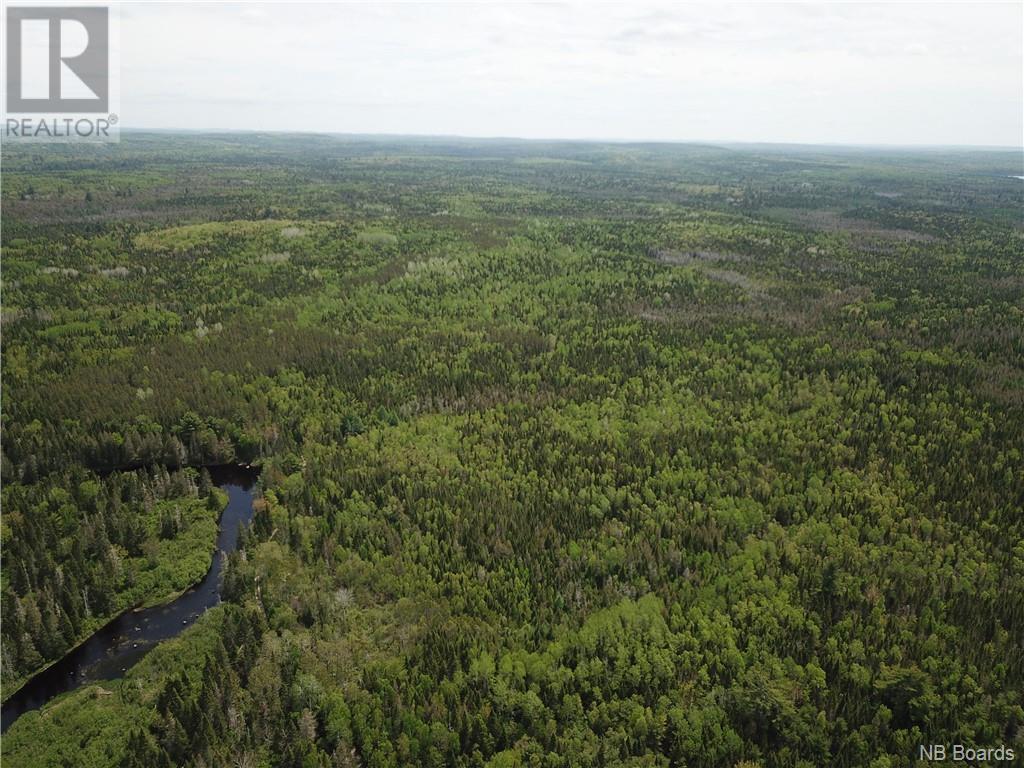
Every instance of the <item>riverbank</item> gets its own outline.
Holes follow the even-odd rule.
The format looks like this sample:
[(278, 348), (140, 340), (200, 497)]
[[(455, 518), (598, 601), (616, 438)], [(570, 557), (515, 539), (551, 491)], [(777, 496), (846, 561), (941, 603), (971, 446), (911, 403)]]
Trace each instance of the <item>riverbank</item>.
[[(139, 703), (157, 695), (172, 673), (167, 671), (188, 664), (201, 669), (205, 657), (215, 649), (224, 624), (224, 607), (216, 607), (204, 613), (202, 619), (175, 638), (162, 643), (125, 674), (123, 680), (101, 680), (60, 694), (39, 710), (26, 712), (3, 737), (1, 758), (4, 765), (16, 765), (20, 768), (49, 768), (62, 765), (119, 765), (128, 733), (135, 728), (147, 729), (151, 722), (151, 709)], [(74, 734), (72, 739), (52, 739), (55, 731)]]
[[(209, 570), (217, 551), (216, 540), (220, 518), (228, 502), (228, 494), (216, 487), (210, 490), (216, 500), (215, 507), (207, 498), (187, 499), (173, 499), (159, 502), (147, 523), (152, 523), (155, 533), (160, 513), (168, 511), (168, 505), (189, 507), (184, 513), (183, 522), (187, 527), (178, 538), (160, 544), (161, 549), (148, 572), (155, 573), (152, 579), (147, 578), (144, 583), (152, 582), (153, 586), (144, 589), (142, 595), (132, 599), (141, 589), (137, 582), (130, 591), (118, 593), (118, 600), (125, 599), (129, 604), (101, 618), (94, 618), (86, 622), (87, 628), (65, 652), (14, 683), (4, 685), (0, 704), (5, 704), (27, 684), (72, 654), (105, 628), (129, 614), (171, 603), (199, 584)], [(194, 552), (195, 546), (209, 541), (206, 549), (208, 555), (202, 562)], [(162, 587), (166, 577), (171, 579), (170, 591), (165, 591)]]
[[(208, 609), (219, 603), (219, 587), (223, 561), (217, 552), (230, 552), (236, 547), (239, 526), (248, 524), (252, 513), (252, 487), (258, 472), (246, 467), (227, 467), (210, 473), (217, 486), (209, 497), (202, 500), (206, 509), (204, 518), (216, 532), (215, 544), (211, 549), (208, 535), (202, 535), (201, 542), (192, 544), (190, 551), (179, 553), (181, 560), (173, 572), (190, 576), (186, 582), (174, 581), (175, 592), (161, 591), (155, 598), (150, 590), (148, 601), (133, 603), (138, 607), (122, 610), (98, 630), (78, 643), (75, 648), (24, 681), (4, 702), (2, 730), (6, 730), (22, 713), (38, 708), (57, 696), (87, 683), (120, 677), (159, 643), (179, 634)], [(194, 522), (188, 529), (199, 537), (202, 527)], [(203, 574), (197, 581), (192, 564), (198, 564)], [(182, 536), (174, 540), (176, 549), (182, 548)], [(215, 508), (221, 510), (214, 520), (209, 513)]]

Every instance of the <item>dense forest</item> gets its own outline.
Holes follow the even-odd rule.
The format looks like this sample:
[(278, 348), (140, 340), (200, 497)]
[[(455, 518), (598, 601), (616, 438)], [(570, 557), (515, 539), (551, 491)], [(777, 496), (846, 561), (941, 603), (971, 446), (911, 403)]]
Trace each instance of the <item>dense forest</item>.
[(353, 138), (244, 134), (125, 134), (118, 145), (3, 146), (2, 684), (4, 698), (119, 611), (168, 599), (205, 574), (224, 498), (203, 468), (237, 461), (261, 466), (253, 521), (224, 572), (224, 602), (114, 681), (84, 686), (20, 717), (2, 739), (7, 766), (368, 766), (727, 766), (731, 768), (916, 765), (922, 743), (1024, 750), (1024, 187), (1020, 153)]

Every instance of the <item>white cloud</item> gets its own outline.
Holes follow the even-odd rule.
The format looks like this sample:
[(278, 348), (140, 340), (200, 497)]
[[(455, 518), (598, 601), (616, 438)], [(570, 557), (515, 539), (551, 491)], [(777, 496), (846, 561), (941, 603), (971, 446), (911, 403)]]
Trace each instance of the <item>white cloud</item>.
[(125, 3), (122, 12), (122, 115), (126, 125), (141, 127), (223, 128), (622, 139), (1020, 145), (1024, 128), (1024, 7), (1020, 4), (718, 4), (714, 5), (290, 4), (227, 2), (211, 4)]

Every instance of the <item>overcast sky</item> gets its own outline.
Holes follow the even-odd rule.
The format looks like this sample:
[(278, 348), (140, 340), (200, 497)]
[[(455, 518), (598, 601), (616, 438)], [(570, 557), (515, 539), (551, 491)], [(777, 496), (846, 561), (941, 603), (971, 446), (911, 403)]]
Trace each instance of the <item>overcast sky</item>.
[(121, 118), (124, 127), (285, 130), (521, 137), (798, 142), (808, 143), (1021, 145), (1024, 124), (1024, 4), (650, 4), (417, 4), (371, 5), (229, 3), (132, 3), (121, 5)]

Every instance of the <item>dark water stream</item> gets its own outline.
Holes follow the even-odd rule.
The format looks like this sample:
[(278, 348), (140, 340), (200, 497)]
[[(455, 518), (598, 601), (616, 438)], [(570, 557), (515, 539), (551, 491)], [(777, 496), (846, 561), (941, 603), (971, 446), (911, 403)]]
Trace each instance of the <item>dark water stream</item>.
[(229, 495), (228, 503), (221, 516), (216, 551), (209, 570), (201, 582), (170, 603), (152, 608), (127, 612), (114, 619), (57, 662), (32, 678), (2, 706), (2, 726), (0, 732), (5, 732), (22, 713), (38, 708), (54, 697), (90, 682), (119, 678), (158, 643), (176, 636), (193, 623), (202, 613), (220, 602), (220, 581), (225, 554), (236, 549), (239, 524), (249, 524), (252, 516), (252, 490), (257, 474), (255, 470), (232, 466), (210, 467), (212, 481)]

